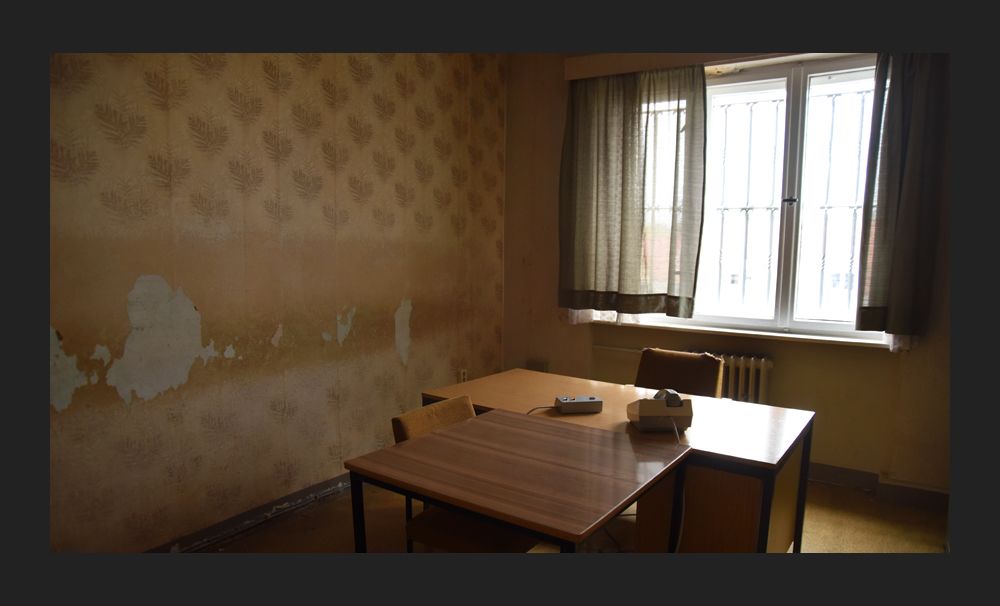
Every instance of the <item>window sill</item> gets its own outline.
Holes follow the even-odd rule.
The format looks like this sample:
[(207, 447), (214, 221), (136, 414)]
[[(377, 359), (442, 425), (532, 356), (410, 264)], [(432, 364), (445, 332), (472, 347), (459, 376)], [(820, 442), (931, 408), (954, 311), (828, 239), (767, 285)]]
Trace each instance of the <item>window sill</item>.
[(889, 344), (883, 341), (879, 341), (850, 337), (777, 332), (771, 331), (700, 326), (673, 324), (649, 324), (630, 322), (615, 322), (600, 320), (595, 320), (591, 323), (609, 326), (623, 326), (646, 329), (726, 335), (753, 338), (757, 338), (806, 343), (832, 344), (865, 347), (889, 350)]

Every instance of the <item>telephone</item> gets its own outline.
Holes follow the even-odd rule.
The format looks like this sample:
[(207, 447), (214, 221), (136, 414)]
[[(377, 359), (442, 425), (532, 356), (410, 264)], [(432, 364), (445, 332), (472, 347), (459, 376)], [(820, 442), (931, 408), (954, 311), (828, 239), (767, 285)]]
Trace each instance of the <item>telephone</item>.
[(652, 398), (643, 398), (627, 404), (626, 411), (629, 420), (639, 431), (683, 431), (691, 425), (693, 418), (692, 404), (690, 398), (682, 398), (674, 389), (661, 389), (654, 394)]

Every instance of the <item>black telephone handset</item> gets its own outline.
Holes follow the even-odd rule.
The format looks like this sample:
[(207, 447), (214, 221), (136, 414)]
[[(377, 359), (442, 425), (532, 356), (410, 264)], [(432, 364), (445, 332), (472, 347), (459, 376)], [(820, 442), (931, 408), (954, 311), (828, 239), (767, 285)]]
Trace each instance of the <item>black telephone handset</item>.
[(665, 400), (666, 407), (682, 407), (682, 401), (680, 396), (674, 389), (660, 389), (653, 397), (653, 399)]

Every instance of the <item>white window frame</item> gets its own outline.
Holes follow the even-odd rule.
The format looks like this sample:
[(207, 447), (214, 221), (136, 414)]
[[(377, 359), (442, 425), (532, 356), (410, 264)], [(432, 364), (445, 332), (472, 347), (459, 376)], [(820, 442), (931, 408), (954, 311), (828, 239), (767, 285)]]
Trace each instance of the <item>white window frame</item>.
[[(696, 314), (691, 319), (678, 318), (662, 314), (618, 315), (616, 322), (690, 329), (705, 327), (713, 331), (728, 330), (825, 337), (872, 344), (888, 344), (887, 336), (884, 332), (854, 330), (853, 323), (822, 321), (798, 321), (794, 319), (794, 304), (797, 269), (799, 225), (799, 203), (782, 203), (780, 213), (777, 278), (774, 319), (738, 318)], [(876, 58), (875, 54), (854, 54), (833, 58), (790, 57), (778, 63), (769, 60), (767, 65), (729, 71), (726, 66), (714, 66), (706, 71), (707, 87), (777, 79), (785, 79), (786, 97), (784, 164), (782, 171), (782, 200), (791, 198), (800, 199), (806, 117), (807, 85), (811, 75), (874, 67)]]

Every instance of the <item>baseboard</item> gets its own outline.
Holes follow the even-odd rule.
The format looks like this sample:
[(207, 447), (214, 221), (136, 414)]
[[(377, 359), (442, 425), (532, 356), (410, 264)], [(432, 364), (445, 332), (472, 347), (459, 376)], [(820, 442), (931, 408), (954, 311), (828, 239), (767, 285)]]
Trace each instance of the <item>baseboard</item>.
[(813, 462), (809, 463), (809, 480), (855, 488), (873, 494), (877, 492), (879, 485), (879, 479), (878, 474)]
[(885, 501), (905, 505), (909, 505), (937, 511), (944, 511), (948, 510), (949, 495), (945, 493), (880, 482), (878, 474), (858, 470), (811, 462), (809, 468), (809, 480), (859, 489)]
[(878, 490), (878, 497), (888, 501), (936, 511), (947, 511), (949, 504), (949, 494), (899, 485), (880, 483)]
[(213, 546), (230, 539), (278, 516), (294, 511), (319, 499), (340, 493), (349, 489), (349, 474), (345, 473), (328, 480), (315, 484), (245, 512), (229, 518), (211, 526), (146, 551), (150, 553), (179, 553), (206, 551)]

